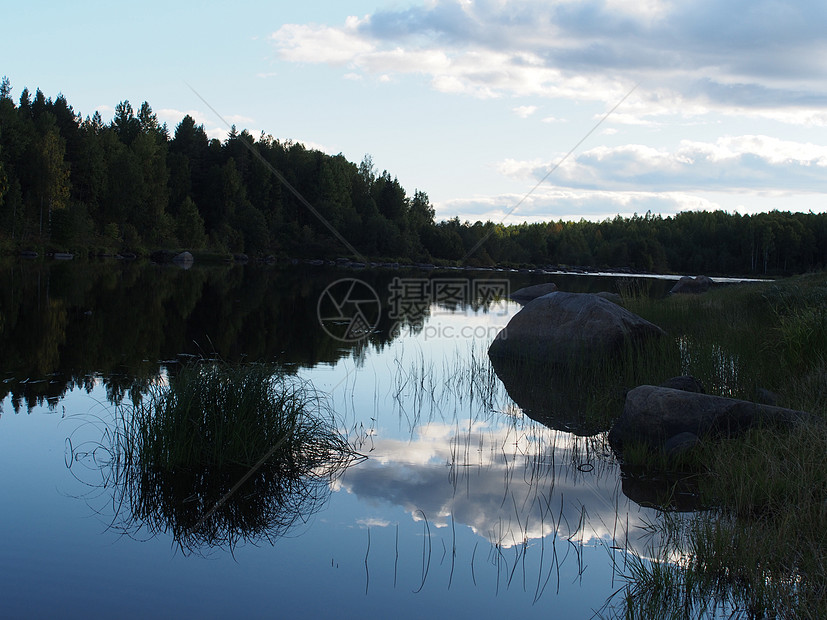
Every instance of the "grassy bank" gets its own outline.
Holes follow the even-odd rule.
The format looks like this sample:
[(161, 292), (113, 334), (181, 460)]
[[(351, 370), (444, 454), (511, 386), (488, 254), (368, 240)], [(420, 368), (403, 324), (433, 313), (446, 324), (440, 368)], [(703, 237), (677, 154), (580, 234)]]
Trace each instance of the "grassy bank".
[(762, 399), (816, 414), (813, 423), (788, 431), (757, 429), (740, 438), (704, 444), (694, 455), (702, 504), (715, 508), (688, 516), (663, 512), (652, 525), (668, 542), (645, 559), (637, 558), (631, 565), (629, 585), (623, 593), (622, 614), (628, 617), (740, 617), (827, 618), (827, 462), (827, 274), (817, 273), (777, 282), (724, 287), (699, 296), (677, 296), (657, 301), (627, 295), (626, 306), (670, 332), (681, 345), (681, 372), (701, 379), (710, 393), (752, 400)]

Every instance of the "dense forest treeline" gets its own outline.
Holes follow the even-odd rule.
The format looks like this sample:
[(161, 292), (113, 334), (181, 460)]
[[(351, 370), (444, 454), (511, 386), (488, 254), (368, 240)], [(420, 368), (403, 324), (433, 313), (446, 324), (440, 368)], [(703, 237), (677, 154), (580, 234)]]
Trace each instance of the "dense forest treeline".
[[(433, 208), (425, 191), (408, 192), (386, 171), (378, 174), (369, 155), (359, 164), (263, 134), (259, 138), (233, 128), (226, 140), (209, 139), (203, 127), (186, 115), (171, 133), (145, 101), (136, 112), (127, 100), (118, 104), (112, 122), (104, 123), (99, 113), (83, 119), (61, 94), (52, 101), (38, 89), (34, 95), (24, 88), (16, 104), (5, 77), (0, 88), (0, 251), (55, 250), (96, 254), (169, 248), (282, 256), (331, 258), (353, 254), (330, 227), (363, 257), (487, 265), (581, 265), (660, 272), (729, 273), (733, 274), (798, 272), (827, 267), (827, 214), (776, 211), (752, 216), (720, 212), (685, 212), (665, 218), (651, 214), (593, 222), (584, 220), (512, 225), (452, 220), (435, 222)], [(292, 186), (313, 208), (309, 209), (277, 176)], [(311, 211), (315, 210), (326, 219), (329, 228)]]

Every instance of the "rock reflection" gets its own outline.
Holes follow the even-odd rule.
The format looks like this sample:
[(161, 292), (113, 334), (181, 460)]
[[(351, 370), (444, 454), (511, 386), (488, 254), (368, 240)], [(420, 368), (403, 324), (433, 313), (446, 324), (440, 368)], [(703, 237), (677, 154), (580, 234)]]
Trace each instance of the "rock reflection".
[(499, 357), (491, 357), (491, 364), (512, 400), (531, 418), (553, 429), (565, 431), (581, 436), (591, 436), (608, 429), (609, 421), (607, 406), (619, 407), (622, 402), (623, 386), (615, 373), (607, 372), (601, 367), (585, 368), (581, 366), (565, 367), (558, 365), (544, 364)]
[(621, 482), (623, 494), (631, 500), (641, 506), (655, 508), (662, 511), (691, 512), (703, 510), (709, 508), (702, 502), (699, 484), (699, 474), (695, 472), (682, 473), (678, 472), (642, 472), (638, 471), (628, 472), (626, 467), (621, 466)]

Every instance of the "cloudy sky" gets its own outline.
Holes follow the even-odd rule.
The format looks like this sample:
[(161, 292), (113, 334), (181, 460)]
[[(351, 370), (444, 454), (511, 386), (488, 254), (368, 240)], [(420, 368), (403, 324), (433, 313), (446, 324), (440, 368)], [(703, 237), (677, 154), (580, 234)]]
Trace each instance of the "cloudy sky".
[(666, 216), (685, 209), (721, 209), (742, 214), (773, 209), (824, 212), (827, 171), (827, 3), (791, 0), (552, 0), (392, 0), (221, 2), (57, 3), (36, 1), (6, 5), (0, 48), (0, 74), (10, 77), (15, 99), (25, 85), (53, 97), (60, 91), (84, 117), (97, 110), (109, 121), (118, 102), (128, 98), (136, 109), (145, 99), (172, 130), (188, 112), (215, 137), (224, 138), (227, 128), (216, 114), (257, 136), (263, 131), (280, 139), (292, 139), (357, 162), (370, 153), (378, 170), (388, 169), (412, 195), (415, 188), (428, 193), (440, 218), (515, 222), (555, 219), (595, 219), (650, 211)]

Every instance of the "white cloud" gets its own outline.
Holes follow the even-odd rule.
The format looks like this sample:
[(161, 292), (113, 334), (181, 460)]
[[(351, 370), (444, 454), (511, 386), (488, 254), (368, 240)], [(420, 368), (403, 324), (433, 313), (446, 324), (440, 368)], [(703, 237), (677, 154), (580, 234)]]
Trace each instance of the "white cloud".
[[(548, 184), (560, 187), (594, 190), (652, 191), (713, 191), (742, 192), (773, 191), (795, 193), (822, 193), (827, 191), (827, 146), (790, 141), (763, 135), (722, 136), (714, 142), (683, 141), (673, 150), (637, 144), (630, 144), (614, 147), (600, 146), (585, 151), (566, 160), (548, 180)], [(558, 161), (518, 160), (508, 159), (497, 164), (499, 174), (518, 179), (543, 178)]]
[(357, 523), (363, 527), (368, 528), (383, 527), (387, 527), (391, 525), (390, 521), (384, 519), (374, 518), (357, 519)]
[(535, 113), (538, 109), (538, 107), (533, 105), (524, 105), (513, 108), (513, 110), (519, 117), (523, 118), (527, 118)]
[(342, 64), (350, 62), (356, 57), (372, 50), (373, 46), (356, 32), (359, 22), (353, 18), (349, 18), (344, 28), (336, 28), (314, 25), (285, 24), (269, 38), (276, 44), (283, 58), (296, 62)]
[[(560, 124), (560, 135), (567, 135), (571, 120), (589, 115), (596, 123), (608, 109), (629, 94), (597, 134), (606, 143), (574, 154), (527, 199), (512, 184), (516, 179), (528, 192), (561, 157), (501, 161), (495, 169), (513, 182), (506, 193), (496, 189), (489, 195), (452, 194), (453, 188), (436, 201), (437, 217), (501, 220), (522, 199), (519, 209), (506, 222), (552, 219), (593, 219), (651, 211), (668, 215), (682, 210), (719, 208), (752, 213), (762, 208), (824, 209), (813, 198), (827, 191), (826, 157), (820, 134), (813, 132), (812, 143), (784, 139), (790, 128), (772, 137), (779, 124), (827, 128), (827, 5), (769, 0), (675, 2), (671, 0), (558, 0), (549, 4), (526, 0), (430, 0), (402, 9), (383, 10), (336, 25), (283, 25), (271, 38), (277, 54), (286, 61), (319, 62), (340, 68), (346, 78), (401, 83), (404, 77), (418, 79), (435, 91), (484, 99), (500, 99), (514, 114), (535, 122)], [(694, 139), (675, 143), (675, 127)], [(715, 136), (720, 130), (749, 134)], [(631, 143), (617, 144), (627, 134)]]
[[(197, 125), (203, 125), (208, 138), (224, 141), (228, 136), (230, 129), (211, 112), (206, 113), (197, 109), (181, 110), (170, 108), (163, 108), (155, 111), (156, 115), (161, 123), (166, 123), (172, 136), (174, 136), (175, 129), (185, 116), (191, 116)], [(251, 127), (251, 123), (255, 122), (253, 118), (238, 114), (225, 114), (222, 119), (235, 126), (239, 132), (246, 129), (255, 139), (259, 138), (262, 130)]]
[(222, 127), (205, 127), (205, 132), (210, 140), (216, 139), (222, 142), (227, 139), (229, 132), (228, 130)]
[(243, 115), (235, 114), (226, 114), (222, 116), (228, 123), (237, 125), (241, 129), (253, 122), (254, 122), (254, 119)]
[(180, 110), (172, 108), (163, 108), (155, 111), (156, 115), (161, 123), (166, 123), (169, 129), (171, 136), (174, 136), (176, 127), (183, 119), (187, 115), (194, 119), (196, 125), (203, 125), (208, 138), (213, 139), (226, 140), (229, 130), (217, 121), (212, 113), (205, 113), (195, 109), (185, 110)]
[(827, 42), (822, 35), (827, 27), (827, 4), (798, 2), (780, 3), (773, 0), (737, 0), (723, 4), (712, 0), (684, 3), (649, 0), (637, 3), (618, 0), (542, 3), (525, 0), (492, 0), (471, 3), (437, 0), (402, 10), (380, 11), (360, 19), (350, 18), (341, 26), (287, 24), (270, 37), (282, 59), (300, 62), (318, 62), (348, 66), (348, 71), (374, 75), (413, 74), (428, 76), (434, 89), (486, 98), (515, 94), (614, 103), (636, 82), (642, 85), (623, 110), (629, 117), (696, 116), (715, 110), (800, 124), (826, 125), (827, 92)]

